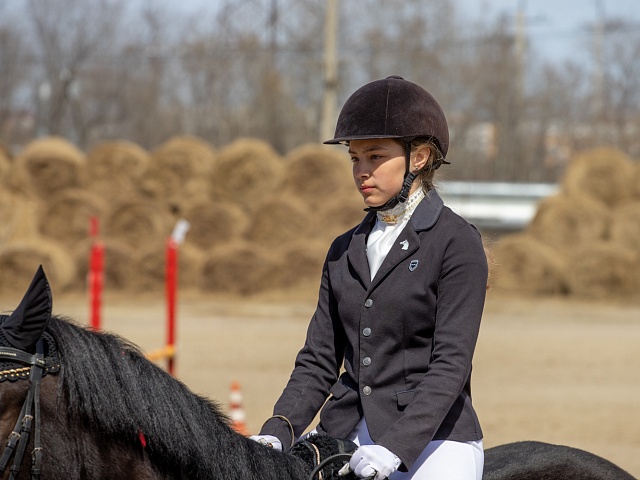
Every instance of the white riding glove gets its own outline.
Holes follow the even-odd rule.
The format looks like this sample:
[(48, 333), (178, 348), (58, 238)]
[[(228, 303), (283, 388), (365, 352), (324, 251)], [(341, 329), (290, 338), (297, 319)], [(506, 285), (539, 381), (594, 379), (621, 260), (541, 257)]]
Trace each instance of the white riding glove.
[(249, 437), (251, 439), (255, 441), (268, 447), (273, 448), (277, 450), (282, 451), (282, 444), (280, 440), (276, 437), (271, 435), (254, 435)]
[(398, 469), (402, 462), (398, 457), (386, 448), (380, 445), (363, 445), (358, 448), (351, 457), (350, 462), (339, 470), (339, 476), (347, 475), (351, 471), (360, 478), (372, 478), (375, 480), (383, 480), (387, 478)]

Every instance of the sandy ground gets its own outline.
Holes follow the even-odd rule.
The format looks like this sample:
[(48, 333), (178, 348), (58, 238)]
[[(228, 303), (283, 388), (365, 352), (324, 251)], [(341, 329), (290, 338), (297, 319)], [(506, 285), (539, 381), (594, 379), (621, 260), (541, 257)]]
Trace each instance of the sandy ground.
[[(474, 401), (484, 429), (486, 447), (521, 440), (536, 440), (582, 448), (609, 459), (640, 479), (640, 304), (595, 303), (555, 298), (534, 298), (516, 297), (490, 292), (474, 363)], [(307, 289), (302, 293), (276, 296), (268, 295), (246, 299), (180, 293), (178, 300), (177, 376), (193, 390), (227, 406), (231, 381), (240, 381), (249, 431), (255, 433), (271, 412), (271, 408), (288, 379), (296, 352), (302, 346), (308, 321), (315, 307), (315, 296)], [(103, 328), (121, 334), (148, 351), (162, 347), (165, 336), (166, 310), (162, 294), (132, 297), (107, 294), (104, 300)], [(82, 323), (88, 318), (88, 301), (82, 296), (55, 298), (54, 312), (71, 316)]]

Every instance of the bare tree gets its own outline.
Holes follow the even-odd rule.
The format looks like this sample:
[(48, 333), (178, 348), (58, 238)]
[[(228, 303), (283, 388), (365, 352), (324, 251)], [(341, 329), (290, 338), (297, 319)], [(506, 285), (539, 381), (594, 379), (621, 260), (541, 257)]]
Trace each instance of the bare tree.
[(0, 6), (0, 13), (3, 20), (0, 24), (0, 72), (3, 72), (0, 76), (0, 141), (10, 145), (18, 134), (13, 126), (14, 110), (19, 108), (21, 103), (17, 98), (20, 91), (28, 74), (28, 53), (27, 46), (14, 25), (15, 18), (11, 15), (2, 11), (2, 6)]
[(109, 51), (109, 46), (118, 39), (117, 31), (118, 21), (124, 9), (124, 2), (120, 0), (95, 0), (88, 2), (81, 0), (61, 0), (54, 2), (43, 2), (36, 0), (28, 0), (27, 13), (33, 27), (37, 52), (42, 70), (42, 76), (40, 82), (40, 100), (43, 107), (40, 120), (46, 132), (50, 134), (63, 134), (73, 129), (71, 103), (79, 88), (78, 77), (83, 67), (89, 62)]

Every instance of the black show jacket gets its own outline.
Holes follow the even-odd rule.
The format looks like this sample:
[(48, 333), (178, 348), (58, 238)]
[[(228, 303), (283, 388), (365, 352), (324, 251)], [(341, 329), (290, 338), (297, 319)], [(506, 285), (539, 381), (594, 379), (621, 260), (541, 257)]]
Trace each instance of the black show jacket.
[[(472, 361), (485, 299), (488, 269), (481, 237), (475, 228), (444, 205), (433, 189), (417, 207), (371, 282), (366, 253), (366, 239), (375, 222), (375, 213), (368, 214), (360, 225), (337, 238), (330, 248), (324, 265), (317, 308), (310, 322), (305, 343), (298, 355), (289, 381), (274, 408), (274, 414), (288, 417), (297, 435), (301, 435), (321, 408), (319, 429), (335, 437), (346, 437), (364, 414), (372, 439), (397, 455), (403, 461), (402, 470), (410, 468), (430, 440), (472, 441), (482, 439), (482, 432), (471, 402), (470, 381)], [(287, 446), (291, 436), (284, 421), (275, 417), (264, 424), (261, 433), (275, 435)]]

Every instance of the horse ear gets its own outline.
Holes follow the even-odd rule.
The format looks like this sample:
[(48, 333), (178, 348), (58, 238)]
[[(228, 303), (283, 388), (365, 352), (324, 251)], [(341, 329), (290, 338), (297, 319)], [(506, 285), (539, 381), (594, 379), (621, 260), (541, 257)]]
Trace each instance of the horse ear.
[(16, 309), (1, 325), (2, 332), (11, 345), (17, 349), (26, 350), (33, 346), (40, 338), (50, 318), (52, 309), (52, 298), (49, 283), (42, 267), (40, 265), (25, 295)]

